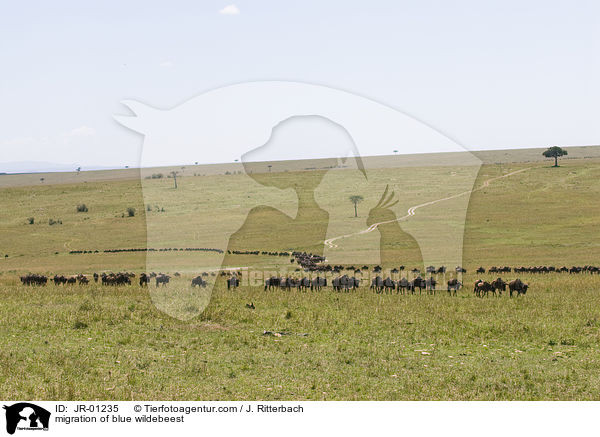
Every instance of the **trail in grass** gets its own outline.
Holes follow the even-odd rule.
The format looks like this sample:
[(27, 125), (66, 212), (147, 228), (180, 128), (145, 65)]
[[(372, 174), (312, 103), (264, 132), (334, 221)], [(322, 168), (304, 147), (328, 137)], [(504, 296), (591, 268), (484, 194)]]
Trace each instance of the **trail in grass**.
[(399, 218), (392, 220), (375, 223), (363, 230), (358, 232), (352, 233), (331, 238), (324, 241), (324, 244), (330, 248), (336, 248), (339, 246), (333, 242), (341, 239), (364, 234), (369, 233), (373, 231), (383, 224), (402, 221), (407, 219), (412, 216), (414, 216), (417, 209), (432, 205), (441, 202), (454, 199), (463, 196), (467, 195), (485, 188), (489, 186), (491, 182), (517, 174), (532, 169), (529, 167), (508, 173), (504, 175), (491, 178), (483, 182), (482, 185), (476, 188), (469, 190), (450, 196), (413, 206), (408, 209), (407, 214)]

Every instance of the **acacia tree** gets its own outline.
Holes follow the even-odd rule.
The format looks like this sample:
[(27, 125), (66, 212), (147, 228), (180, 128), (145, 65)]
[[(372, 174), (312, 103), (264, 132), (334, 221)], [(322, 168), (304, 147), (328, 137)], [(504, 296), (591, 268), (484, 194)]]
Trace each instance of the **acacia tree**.
[(542, 153), (544, 157), (550, 158), (554, 158), (555, 162), (554, 167), (558, 167), (558, 158), (564, 156), (568, 155), (567, 151), (558, 146), (552, 146)]
[(349, 199), (353, 204), (354, 205), (355, 217), (357, 217), (357, 207), (358, 203), (362, 202), (364, 199), (362, 196), (358, 195), (353, 195), (349, 197)]

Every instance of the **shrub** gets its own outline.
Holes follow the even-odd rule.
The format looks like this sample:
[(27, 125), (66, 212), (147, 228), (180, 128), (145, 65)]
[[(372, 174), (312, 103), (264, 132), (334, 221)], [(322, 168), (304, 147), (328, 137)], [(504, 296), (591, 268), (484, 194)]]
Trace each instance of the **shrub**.
[(85, 204), (81, 204), (77, 206), (77, 212), (88, 212), (88, 208)]
[(62, 221), (61, 219), (55, 220), (51, 218), (49, 220), (49, 225), (51, 226), (57, 224), (58, 224), (62, 225)]
[(27, 219), (29, 224), (32, 225), (35, 223), (35, 219), (34, 217), (30, 217)]
[(88, 327), (89, 326), (85, 323), (78, 320), (73, 324), (73, 328), (76, 329), (84, 329)]
[(126, 209), (128, 210), (127, 211), (128, 217), (134, 217), (136, 212), (136, 209), (131, 207), (130, 207)]

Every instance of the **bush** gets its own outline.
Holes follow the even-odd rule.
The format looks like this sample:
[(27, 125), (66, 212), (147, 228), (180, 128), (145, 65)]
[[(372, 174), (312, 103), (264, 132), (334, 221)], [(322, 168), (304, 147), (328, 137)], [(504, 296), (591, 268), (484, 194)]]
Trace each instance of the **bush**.
[(134, 217), (136, 212), (136, 209), (131, 207), (130, 207), (126, 209), (128, 210), (127, 211), (128, 217)]
[(88, 208), (85, 204), (81, 204), (77, 206), (77, 212), (88, 212)]
[(51, 218), (49, 220), (49, 225), (51, 226), (57, 224), (58, 224), (62, 225), (62, 221), (61, 219), (55, 220)]
[(27, 219), (29, 224), (32, 225), (35, 223), (35, 219), (34, 217), (30, 217)]

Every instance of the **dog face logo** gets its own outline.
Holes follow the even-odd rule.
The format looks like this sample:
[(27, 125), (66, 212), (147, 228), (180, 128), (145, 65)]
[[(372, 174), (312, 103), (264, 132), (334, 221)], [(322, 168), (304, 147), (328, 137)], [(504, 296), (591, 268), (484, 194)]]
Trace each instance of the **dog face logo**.
[[(304, 250), (324, 256), (330, 264), (385, 264), (386, 246), (398, 246), (398, 242), (417, 249), (425, 264), (459, 266), (462, 258), (462, 238), (469, 195), (482, 162), (458, 143), (418, 120), (381, 103), (340, 90), (305, 83), (268, 81), (241, 83), (209, 91), (169, 110), (160, 110), (135, 101), (123, 102), (135, 115), (115, 117), (119, 123), (145, 136), (141, 157), (141, 186), (146, 207), (147, 245), (146, 270), (156, 272), (217, 273), (228, 268), (253, 268), (248, 257), (227, 257), (237, 249), (263, 251), (276, 250), (267, 238), (275, 236), (282, 251)], [(155, 306), (175, 318), (187, 320), (201, 314), (209, 303), (214, 281), (209, 279), (204, 287), (183, 288), (151, 287), (150, 294)], [(426, 172), (418, 175), (409, 167), (391, 176), (380, 177), (380, 163), (362, 157), (398, 154), (403, 155), (461, 154), (460, 170), (427, 157)], [(347, 199), (354, 195), (364, 200), (360, 210), (371, 213), (355, 217), (347, 213)], [(182, 164), (196, 162), (229, 164), (217, 171)], [(162, 250), (166, 241), (176, 241), (179, 248), (189, 249), (186, 253)], [(186, 178), (203, 175), (206, 170), (218, 178), (206, 178), (187, 185)], [(414, 219), (414, 210), (426, 205), (428, 216), (422, 208)], [(450, 200), (437, 203), (438, 197)], [(274, 258), (273, 267), (281, 267)], [(268, 268), (259, 264), (264, 274)]]
[(14, 434), (16, 430), (48, 430), (51, 413), (43, 408), (31, 403), (17, 403), (10, 406), (4, 406), (6, 417), (6, 429), (8, 434)]

